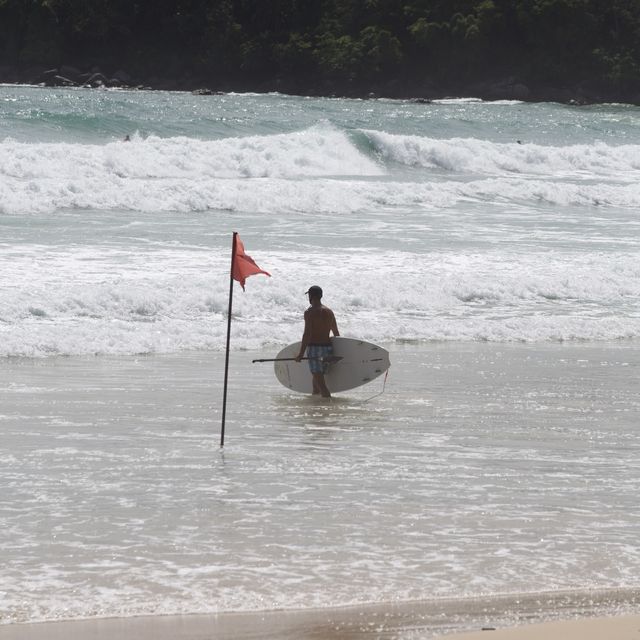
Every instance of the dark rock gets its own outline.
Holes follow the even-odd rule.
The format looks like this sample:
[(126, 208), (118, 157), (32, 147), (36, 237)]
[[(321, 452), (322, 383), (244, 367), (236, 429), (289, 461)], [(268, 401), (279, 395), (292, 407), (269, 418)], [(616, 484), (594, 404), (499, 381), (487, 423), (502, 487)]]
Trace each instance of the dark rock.
[(124, 81), (118, 76), (110, 76), (105, 82), (106, 86), (110, 87), (119, 88), (128, 88), (132, 85)]
[(119, 69), (112, 75), (112, 79), (116, 80), (123, 85), (130, 86), (133, 84), (133, 80), (130, 74), (123, 70)]
[(37, 78), (36, 82), (45, 84), (45, 86), (55, 86), (54, 82), (54, 78), (59, 75), (59, 71), (56, 67), (51, 69), (48, 69), (39, 74), (35, 77)]
[(103, 74), (99, 72), (94, 72), (84, 81), (83, 85), (91, 87), (96, 88), (108, 85), (108, 80)]
[(574, 95), (572, 91), (567, 88), (547, 87), (543, 87), (537, 92), (540, 100), (567, 104), (574, 99)]
[(59, 75), (74, 81), (74, 82), (79, 83), (79, 76), (81, 75), (81, 71), (73, 66), (68, 65), (64, 65), (59, 68)]
[(482, 82), (469, 86), (469, 94), (488, 100), (526, 100), (530, 98), (531, 92), (528, 86), (514, 78), (510, 77), (491, 82)]
[(45, 81), (45, 86), (58, 87), (77, 87), (78, 85), (76, 82), (68, 78), (58, 75), (54, 75), (56, 76), (48, 77)]

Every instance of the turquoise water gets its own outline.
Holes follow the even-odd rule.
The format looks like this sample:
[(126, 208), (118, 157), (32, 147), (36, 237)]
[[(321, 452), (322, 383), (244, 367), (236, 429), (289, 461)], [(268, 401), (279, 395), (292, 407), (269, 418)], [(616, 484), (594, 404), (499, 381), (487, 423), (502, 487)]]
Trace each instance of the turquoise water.
[(559, 146), (604, 142), (612, 144), (633, 144), (638, 133), (638, 107), (626, 105), (601, 105), (578, 107), (544, 103), (530, 104), (508, 101), (488, 103), (473, 99), (439, 100), (429, 104), (392, 100), (353, 100), (299, 97), (274, 94), (231, 94), (216, 96), (196, 96), (186, 93), (154, 92), (98, 91), (2, 86), (2, 133), (22, 142), (78, 142), (103, 144), (137, 132), (143, 136), (155, 135), (165, 138), (184, 136), (209, 141), (233, 136), (264, 135), (295, 132), (325, 121), (347, 130), (373, 128), (396, 134), (417, 135), (443, 139), (456, 137), (486, 139), (504, 143), (517, 141)]

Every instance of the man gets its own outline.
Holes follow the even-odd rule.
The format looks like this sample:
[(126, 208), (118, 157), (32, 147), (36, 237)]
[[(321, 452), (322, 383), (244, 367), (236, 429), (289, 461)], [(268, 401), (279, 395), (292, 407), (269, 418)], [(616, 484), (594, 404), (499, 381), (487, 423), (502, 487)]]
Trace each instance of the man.
[(306, 351), (313, 380), (313, 394), (325, 397), (331, 397), (324, 378), (328, 370), (330, 357), (333, 351), (330, 334), (340, 336), (333, 311), (321, 303), (323, 292), (319, 286), (314, 285), (306, 292), (311, 306), (305, 311), (304, 316), (305, 325), (300, 350), (296, 358), (298, 362), (302, 359)]

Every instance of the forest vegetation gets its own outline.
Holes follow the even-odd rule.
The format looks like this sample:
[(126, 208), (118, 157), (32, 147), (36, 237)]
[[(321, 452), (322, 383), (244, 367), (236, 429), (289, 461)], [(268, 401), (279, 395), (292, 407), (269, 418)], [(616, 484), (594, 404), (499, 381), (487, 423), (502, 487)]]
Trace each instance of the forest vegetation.
[(105, 83), (148, 86), (152, 88), (269, 91), (315, 95), (414, 97), (427, 99), (447, 95), (474, 95), (497, 98), (640, 102), (640, 0), (0, 0), (0, 82), (63, 82), (71, 69), (84, 80), (98, 72)]

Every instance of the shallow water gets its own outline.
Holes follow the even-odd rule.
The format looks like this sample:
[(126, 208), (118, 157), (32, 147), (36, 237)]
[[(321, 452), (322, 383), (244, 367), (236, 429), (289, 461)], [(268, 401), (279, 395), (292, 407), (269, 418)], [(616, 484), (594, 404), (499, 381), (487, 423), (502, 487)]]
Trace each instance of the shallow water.
[(639, 573), (637, 492), (640, 479), (637, 432), (640, 416), (637, 389), (640, 353), (632, 344), (502, 346), (484, 344), (394, 347), (391, 372), (383, 394), (383, 381), (326, 402), (296, 395), (277, 385), (267, 365), (250, 364), (254, 352), (233, 355), (225, 450), (218, 450), (222, 357), (212, 354), (133, 358), (83, 358), (5, 361), (0, 371), (2, 518), (0, 563), (3, 567), (1, 622), (81, 617), (310, 607), (568, 589), (636, 588)]

